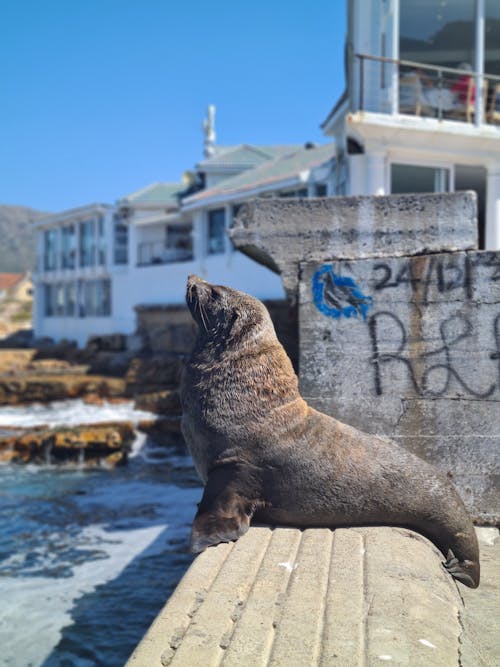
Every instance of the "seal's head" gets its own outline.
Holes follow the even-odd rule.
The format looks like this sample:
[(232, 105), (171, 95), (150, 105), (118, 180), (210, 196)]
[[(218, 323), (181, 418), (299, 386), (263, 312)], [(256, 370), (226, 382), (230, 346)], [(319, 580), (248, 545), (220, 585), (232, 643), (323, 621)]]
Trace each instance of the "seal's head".
[(205, 338), (228, 341), (234, 338), (241, 340), (258, 331), (262, 334), (267, 332), (274, 337), (275, 333), (268, 311), (260, 301), (247, 294), (225, 286), (211, 284), (196, 275), (190, 275), (187, 280), (186, 301), (190, 311), (199, 328), (199, 335)]

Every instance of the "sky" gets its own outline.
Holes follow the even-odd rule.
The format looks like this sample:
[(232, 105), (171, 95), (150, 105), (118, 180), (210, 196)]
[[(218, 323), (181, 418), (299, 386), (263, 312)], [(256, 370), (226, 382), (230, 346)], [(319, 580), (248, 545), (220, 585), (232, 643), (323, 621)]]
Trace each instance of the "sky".
[(325, 142), (320, 126), (344, 89), (345, 0), (215, 0), (209, 1), (139, 0), (2, 0), (0, 12), (0, 204), (23, 205), (50, 213), (95, 202), (112, 203), (117, 199), (156, 181), (177, 181), (203, 157), (202, 125), (208, 104), (215, 104), (216, 143), (221, 145)]

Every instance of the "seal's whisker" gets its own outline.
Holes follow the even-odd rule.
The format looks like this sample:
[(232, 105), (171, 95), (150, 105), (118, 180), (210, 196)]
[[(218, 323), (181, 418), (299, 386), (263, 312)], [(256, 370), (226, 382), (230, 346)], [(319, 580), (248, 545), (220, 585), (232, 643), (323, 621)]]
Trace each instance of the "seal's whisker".
[(208, 333), (208, 323), (207, 325), (208, 319), (205, 310), (203, 306), (199, 300), (197, 304), (198, 306), (200, 315), (205, 332)]

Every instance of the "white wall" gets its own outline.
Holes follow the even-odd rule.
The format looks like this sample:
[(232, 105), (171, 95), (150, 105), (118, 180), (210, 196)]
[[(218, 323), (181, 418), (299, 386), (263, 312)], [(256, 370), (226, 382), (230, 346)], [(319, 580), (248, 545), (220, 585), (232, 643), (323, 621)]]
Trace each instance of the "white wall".
[[(79, 346), (83, 347), (90, 336), (117, 333), (117, 330), (114, 325), (113, 318), (109, 317), (87, 317), (83, 318), (73, 317), (45, 317), (41, 321), (39, 329), (36, 333), (37, 338), (47, 336), (57, 341), (64, 339), (76, 341)], [(130, 331), (121, 331), (121, 333), (133, 333)]]
[(201, 260), (179, 263), (138, 267), (132, 272), (130, 284), (131, 303), (138, 304), (181, 304), (185, 302), (185, 289), (188, 275), (194, 273), (211, 282), (222, 284), (245, 291), (261, 299), (282, 299), (284, 295), (280, 276), (263, 267), (239, 252), (231, 251), (225, 254), (208, 256)]

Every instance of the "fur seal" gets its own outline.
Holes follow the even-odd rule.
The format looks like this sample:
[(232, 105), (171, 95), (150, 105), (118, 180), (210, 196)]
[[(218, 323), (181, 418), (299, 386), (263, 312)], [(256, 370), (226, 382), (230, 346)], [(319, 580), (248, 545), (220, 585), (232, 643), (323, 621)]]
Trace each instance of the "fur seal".
[(405, 526), (419, 532), (434, 542), (447, 558), (445, 567), (456, 579), (473, 589), (479, 585), (479, 549), (474, 527), (461, 499), (448, 479), (435, 468), (389, 440), (361, 432), (309, 407), (299, 394), (298, 381), (288, 357), (278, 340), (268, 311), (260, 301), (244, 293), (190, 276), (187, 283), (186, 302), (198, 327), (196, 342), (183, 374), (181, 396), (183, 409), (182, 430), (197, 471), (206, 487), (191, 532), (191, 550), (196, 553), (211, 545), (234, 540), (246, 532), (252, 518), (265, 524), (305, 527), (327, 527), (381, 525)]

